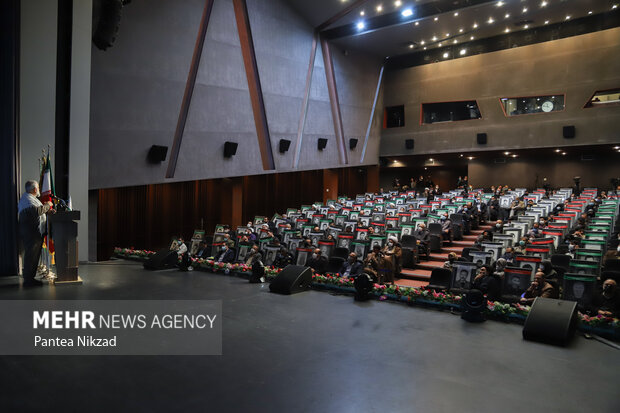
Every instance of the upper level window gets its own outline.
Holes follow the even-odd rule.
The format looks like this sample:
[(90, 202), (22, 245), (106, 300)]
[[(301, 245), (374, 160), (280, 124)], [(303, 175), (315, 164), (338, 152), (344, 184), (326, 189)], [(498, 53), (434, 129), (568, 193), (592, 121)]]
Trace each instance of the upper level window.
[(598, 91), (594, 93), (594, 94), (586, 104), (584, 107), (586, 108), (591, 107), (597, 107), (609, 105), (615, 105), (620, 104), (620, 88), (615, 88), (617, 89), (613, 89)]
[(405, 124), (405, 120), (404, 105), (398, 105), (400, 106), (385, 107), (385, 119), (384, 128), (388, 128), (403, 127)]
[(515, 116), (527, 114), (544, 113), (559, 111), (563, 111), (565, 107), (564, 103), (565, 99), (565, 95), (550, 95), (548, 96), (513, 97), (507, 98), (501, 98), (502, 107), (506, 116)]
[(422, 124), (431, 124), (435, 123), (477, 119), (481, 119), (481, 114), (477, 103), (474, 99), (470, 101), (447, 102), (433, 103), (422, 103)]

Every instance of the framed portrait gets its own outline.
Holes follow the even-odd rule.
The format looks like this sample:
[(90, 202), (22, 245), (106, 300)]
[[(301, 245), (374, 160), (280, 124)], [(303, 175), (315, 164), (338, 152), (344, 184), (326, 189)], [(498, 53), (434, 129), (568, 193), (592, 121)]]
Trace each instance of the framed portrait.
[(249, 253), (252, 246), (252, 244), (250, 243), (240, 243), (237, 248), (237, 252), (236, 259), (237, 262), (245, 262), (246, 258)]
[(349, 220), (353, 220), (356, 221), (359, 219), (360, 213), (359, 211), (351, 211), (349, 215)]
[(371, 217), (369, 216), (363, 216), (359, 218), (359, 220), (360, 224), (365, 227), (369, 227), (370, 225)]
[(297, 256), (296, 265), (303, 266), (305, 266), (309, 257), (311, 256), (313, 249), (299, 248), (297, 250)]
[(263, 250), (263, 264), (266, 266), (272, 266), (279, 248), (278, 246), (267, 245)]
[(470, 289), (477, 270), (477, 265), (473, 263), (456, 261), (453, 266), (453, 271), (452, 288), (466, 289)]

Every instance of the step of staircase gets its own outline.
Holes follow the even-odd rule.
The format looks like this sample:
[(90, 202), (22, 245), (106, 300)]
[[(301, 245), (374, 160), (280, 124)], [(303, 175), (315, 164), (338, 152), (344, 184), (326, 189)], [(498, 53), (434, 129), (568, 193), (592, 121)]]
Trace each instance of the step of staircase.
[(442, 268), (444, 263), (443, 261), (422, 261), (416, 266), (416, 270), (419, 269), (431, 271), (436, 268)]
[(416, 280), (406, 279), (400, 279), (395, 281), (395, 284), (399, 286), (410, 287), (415, 287), (420, 288), (418, 287), (423, 287), (429, 284), (429, 282), (427, 281)]
[(468, 247), (472, 246), (475, 240), (464, 240), (462, 241), (454, 241), (450, 244), (451, 243), (444, 243), (444, 247), (441, 249), (444, 249), (450, 247), (459, 247), (463, 248), (464, 247)]
[(413, 269), (405, 269), (403, 268), (400, 275), (401, 279), (412, 280), (429, 280), (431, 275), (431, 271), (429, 270), (419, 268)]

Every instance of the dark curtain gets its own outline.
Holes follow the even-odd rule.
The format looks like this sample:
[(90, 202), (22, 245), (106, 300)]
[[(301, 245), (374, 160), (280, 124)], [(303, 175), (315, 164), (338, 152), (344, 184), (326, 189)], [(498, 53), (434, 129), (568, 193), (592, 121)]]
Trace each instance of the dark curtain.
[(1, 0), (0, 5), (0, 109), (0, 172), (0, 193), (3, 199), (0, 203), (0, 276), (14, 276), (18, 274), (17, 214), (19, 175), (18, 105), (19, 99), (19, 38), (20, 0)]

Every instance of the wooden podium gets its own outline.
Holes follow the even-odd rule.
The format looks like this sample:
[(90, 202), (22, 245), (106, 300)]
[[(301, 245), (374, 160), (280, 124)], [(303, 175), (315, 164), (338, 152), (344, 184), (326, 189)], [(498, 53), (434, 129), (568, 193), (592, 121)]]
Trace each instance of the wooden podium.
[(76, 221), (80, 220), (80, 211), (60, 211), (48, 216), (52, 233), (52, 238), (55, 248), (56, 273), (57, 277), (54, 283), (57, 284), (82, 283), (82, 279), (78, 276), (78, 242), (77, 238), (78, 230), (78, 224)]

